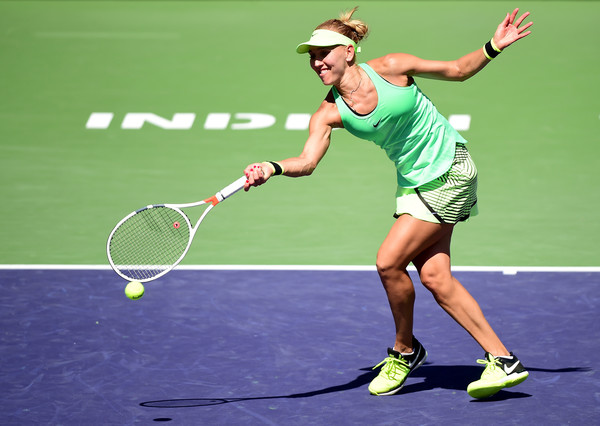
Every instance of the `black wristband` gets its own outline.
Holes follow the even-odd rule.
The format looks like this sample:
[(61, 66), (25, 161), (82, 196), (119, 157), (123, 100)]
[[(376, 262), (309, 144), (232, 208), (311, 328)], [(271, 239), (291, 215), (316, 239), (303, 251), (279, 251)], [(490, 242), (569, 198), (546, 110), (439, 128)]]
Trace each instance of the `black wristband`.
[(273, 166), (274, 170), (275, 170), (273, 174), (274, 176), (281, 175), (283, 172), (283, 170), (281, 166), (276, 162), (269, 161), (269, 163)]
[(501, 53), (494, 49), (490, 40), (483, 46), (485, 56), (490, 60), (494, 58), (500, 54)]

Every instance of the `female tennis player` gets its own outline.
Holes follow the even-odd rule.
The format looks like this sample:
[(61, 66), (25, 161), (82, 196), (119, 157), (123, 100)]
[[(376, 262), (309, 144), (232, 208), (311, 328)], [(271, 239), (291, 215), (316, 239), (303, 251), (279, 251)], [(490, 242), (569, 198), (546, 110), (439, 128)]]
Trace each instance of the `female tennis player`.
[(478, 73), (508, 46), (528, 35), (532, 21), (522, 25), (529, 12), (517, 18), (518, 8), (505, 16), (490, 40), (483, 47), (452, 61), (426, 60), (406, 53), (393, 53), (357, 65), (356, 60), (357, 45), (369, 33), (365, 22), (352, 18), (355, 9), (341, 14), (339, 18), (325, 21), (315, 29), (309, 40), (297, 46), (297, 53), (309, 53), (311, 66), (325, 85), (332, 87), (310, 120), (308, 137), (301, 155), (276, 162), (253, 163), (245, 169), (247, 180), (244, 190), (264, 184), (270, 177), (281, 174), (293, 177), (311, 175), (329, 147), (332, 128), (344, 128), (357, 137), (372, 141), (383, 148), (397, 169), (396, 220), (378, 251), (376, 265), (390, 304), (396, 331), (394, 346), (388, 349), (388, 355), (376, 368), (381, 366), (378, 376), (368, 386), (373, 395), (393, 395), (401, 389), (408, 375), (425, 362), (428, 353), (413, 335), (413, 314), (415, 290), (406, 268), (411, 262), (415, 265), (422, 283), (433, 295), (438, 304), (476, 340), (485, 352), (485, 359), (477, 361), (486, 366), (480, 379), (470, 384), (467, 390), (472, 397), (481, 398), (491, 396), (503, 388), (518, 385), (529, 375), (515, 355), (509, 352), (487, 321), (477, 302), (451, 273), (450, 254), (451, 237), (455, 224), (476, 214), (477, 171), (466, 147), (467, 141), (455, 130), (417, 86), (414, 77), (421, 77), (452, 81), (464, 81)]

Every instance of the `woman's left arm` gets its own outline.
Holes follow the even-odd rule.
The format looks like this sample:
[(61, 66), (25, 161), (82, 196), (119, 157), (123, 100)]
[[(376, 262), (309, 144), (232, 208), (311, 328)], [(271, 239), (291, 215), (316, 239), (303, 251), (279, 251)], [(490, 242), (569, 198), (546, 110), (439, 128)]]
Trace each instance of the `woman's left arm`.
[[(408, 76), (417, 76), (444, 80), (463, 81), (473, 76), (486, 66), (491, 61), (484, 52), (485, 46), (456, 60), (450, 61), (437, 61), (427, 60), (408, 54), (391, 54), (373, 61), (375, 66), (380, 69), (382, 74), (392, 77), (401, 75)], [(530, 15), (528, 11), (516, 20), (519, 9), (517, 8), (511, 14), (507, 14), (503, 21), (499, 24), (491, 41), (495, 49), (500, 51), (531, 33), (531, 31), (526, 31), (534, 22), (529, 22), (519, 29), (525, 19)]]

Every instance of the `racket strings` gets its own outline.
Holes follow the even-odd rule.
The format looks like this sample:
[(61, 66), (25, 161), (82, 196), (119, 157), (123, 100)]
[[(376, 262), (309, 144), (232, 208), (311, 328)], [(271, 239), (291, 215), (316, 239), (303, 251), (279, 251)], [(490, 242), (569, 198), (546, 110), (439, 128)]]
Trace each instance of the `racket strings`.
[(184, 253), (187, 248), (190, 238), (190, 229), (187, 218), (180, 212), (164, 206), (146, 208), (138, 212), (123, 223), (113, 234), (109, 247), (109, 252), (114, 265), (122, 274), (136, 280), (150, 279), (172, 268)]

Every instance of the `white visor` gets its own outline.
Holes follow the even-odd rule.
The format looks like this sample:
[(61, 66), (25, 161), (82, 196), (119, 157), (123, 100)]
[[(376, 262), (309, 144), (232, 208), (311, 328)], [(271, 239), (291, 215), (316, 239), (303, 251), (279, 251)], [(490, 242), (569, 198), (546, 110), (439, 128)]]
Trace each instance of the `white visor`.
[(323, 29), (317, 29), (312, 34), (310, 39), (306, 42), (299, 44), (296, 49), (296, 52), (301, 54), (309, 51), (310, 47), (320, 47), (342, 45), (352, 45), (355, 49), (356, 52), (360, 52), (360, 49), (353, 40), (337, 32)]

